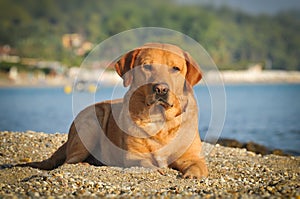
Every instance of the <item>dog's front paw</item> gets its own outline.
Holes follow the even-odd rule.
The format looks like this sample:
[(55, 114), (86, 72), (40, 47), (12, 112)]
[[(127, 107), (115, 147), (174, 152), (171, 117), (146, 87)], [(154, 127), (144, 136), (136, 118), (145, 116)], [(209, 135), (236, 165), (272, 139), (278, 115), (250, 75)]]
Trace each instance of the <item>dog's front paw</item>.
[(200, 179), (206, 177), (207, 177), (208, 173), (207, 167), (204, 165), (195, 164), (193, 165), (192, 165), (186, 169), (186, 170), (183, 174), (183, 178), (196, 179)]

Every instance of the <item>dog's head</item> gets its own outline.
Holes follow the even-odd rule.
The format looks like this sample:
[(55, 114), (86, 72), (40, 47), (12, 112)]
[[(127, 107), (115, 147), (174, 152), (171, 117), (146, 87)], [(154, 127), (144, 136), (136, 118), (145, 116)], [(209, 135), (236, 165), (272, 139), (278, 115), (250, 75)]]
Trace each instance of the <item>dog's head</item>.
[[(116, 71), (123, 79), (123, 83), (125, 87), (130, 86), (130, 90), (134, 90), (134, 93), (131, 98), (132, 104), (134, 106), (139, 106), (139, 103), (146, 107), (151, 107), (159, 105), (166, 110), (177, 108), (181, 106), (180, 97), (191, 91), (192, 87), (200, 81), (202, 77), (199, 67), (189, 54), (178, 47), (170, 44), (150, 43), (129, 52), (120, 58), (115, 65)], [(176, 110), (173, 115), (178, 114)]]

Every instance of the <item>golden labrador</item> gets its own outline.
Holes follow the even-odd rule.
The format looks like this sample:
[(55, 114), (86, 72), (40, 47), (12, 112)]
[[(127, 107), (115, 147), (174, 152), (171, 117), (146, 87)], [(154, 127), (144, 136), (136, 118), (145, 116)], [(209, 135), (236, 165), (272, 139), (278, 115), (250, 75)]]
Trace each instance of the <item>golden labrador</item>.
[(188, 53), (173, 45), (156, 43), (150, 43), (131, 51), (124, 55), (114, 64), (117, 72), (123, 79), (124, 86), (130, 86), (123, 99), (101, 102), (88, 107), (79, 113), (73, 122), (70, 128), (67, 142), (62, 145), (50, 158), (40, 162), (33, 162), (17, 166), (28, 166), (48, 170), (56, 168), (65, 163), (73, 163), (86, 162), (96, 165), (121, 166), (123, 167), (140, 166), (152, 168), (169, 167), (181, 171), (184, 178), (200, 178), (208, 175), (205, 159), (201, 153), (201, 142), (198, 131), (198, 111), (192, 88), (196, 83), (200, 81), (202, 76), (198, 66)]

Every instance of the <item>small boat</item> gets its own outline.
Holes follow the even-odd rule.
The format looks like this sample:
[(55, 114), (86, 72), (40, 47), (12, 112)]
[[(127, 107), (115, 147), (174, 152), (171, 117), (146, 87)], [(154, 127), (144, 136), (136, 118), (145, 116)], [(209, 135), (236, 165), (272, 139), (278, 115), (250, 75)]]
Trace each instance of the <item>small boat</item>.
[(97, 90), (97, 83), (95, 82), (91, 82), (80, 80), (78, 81), (77, 81), (72, 85), (74, 86), (70, 85), (66, 85), (64, 88), (64, 92), (67, 94), (69, 94), (74, 91), (82, 92), (86, 92), (95, 93)]

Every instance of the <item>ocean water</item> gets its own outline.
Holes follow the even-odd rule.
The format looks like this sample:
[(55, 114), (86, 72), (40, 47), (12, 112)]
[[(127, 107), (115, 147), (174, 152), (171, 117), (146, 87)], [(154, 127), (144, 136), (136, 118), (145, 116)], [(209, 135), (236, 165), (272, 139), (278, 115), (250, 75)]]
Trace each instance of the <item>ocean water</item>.
[[(262, 85), (253, 84), (249, 85), (225, 85), (226, 102), (222, 98), (218, 99), (220, 104), (224, 104), (226, 109), (225, 122), (220, 136), (226, 138), (232, 138), (244, 142), (253, 141), (271, 148), (278, 148), (296, 155), (300, 155), (300, 84), (278, 84)], [(68, 95), (64, 93), (63, 88), (0, 88), (0, 130), (17, 131), (24, 131), (29, 130), (40, 131), (48, 133), (67, 133), (70, 125), (74, 117), (78, 112), (88, 105), (98, 101), (109, 99), (119, 98), (123, 96), (126, 90), (122, 88), (114, 88), (106, 87), (100, 89), (96, 94), (88, 93), (77, 93), (73, 95)], [(220, 116), (224, 113), (211, 113), (212, 107), (217, 107), (212, 101), (212, 92), (205, 86), (197, 86), (194, 88), (199, 108), (199, 128), (202, 139), (205, 139), (210, 129), (214, 128), (212, 120)]]

